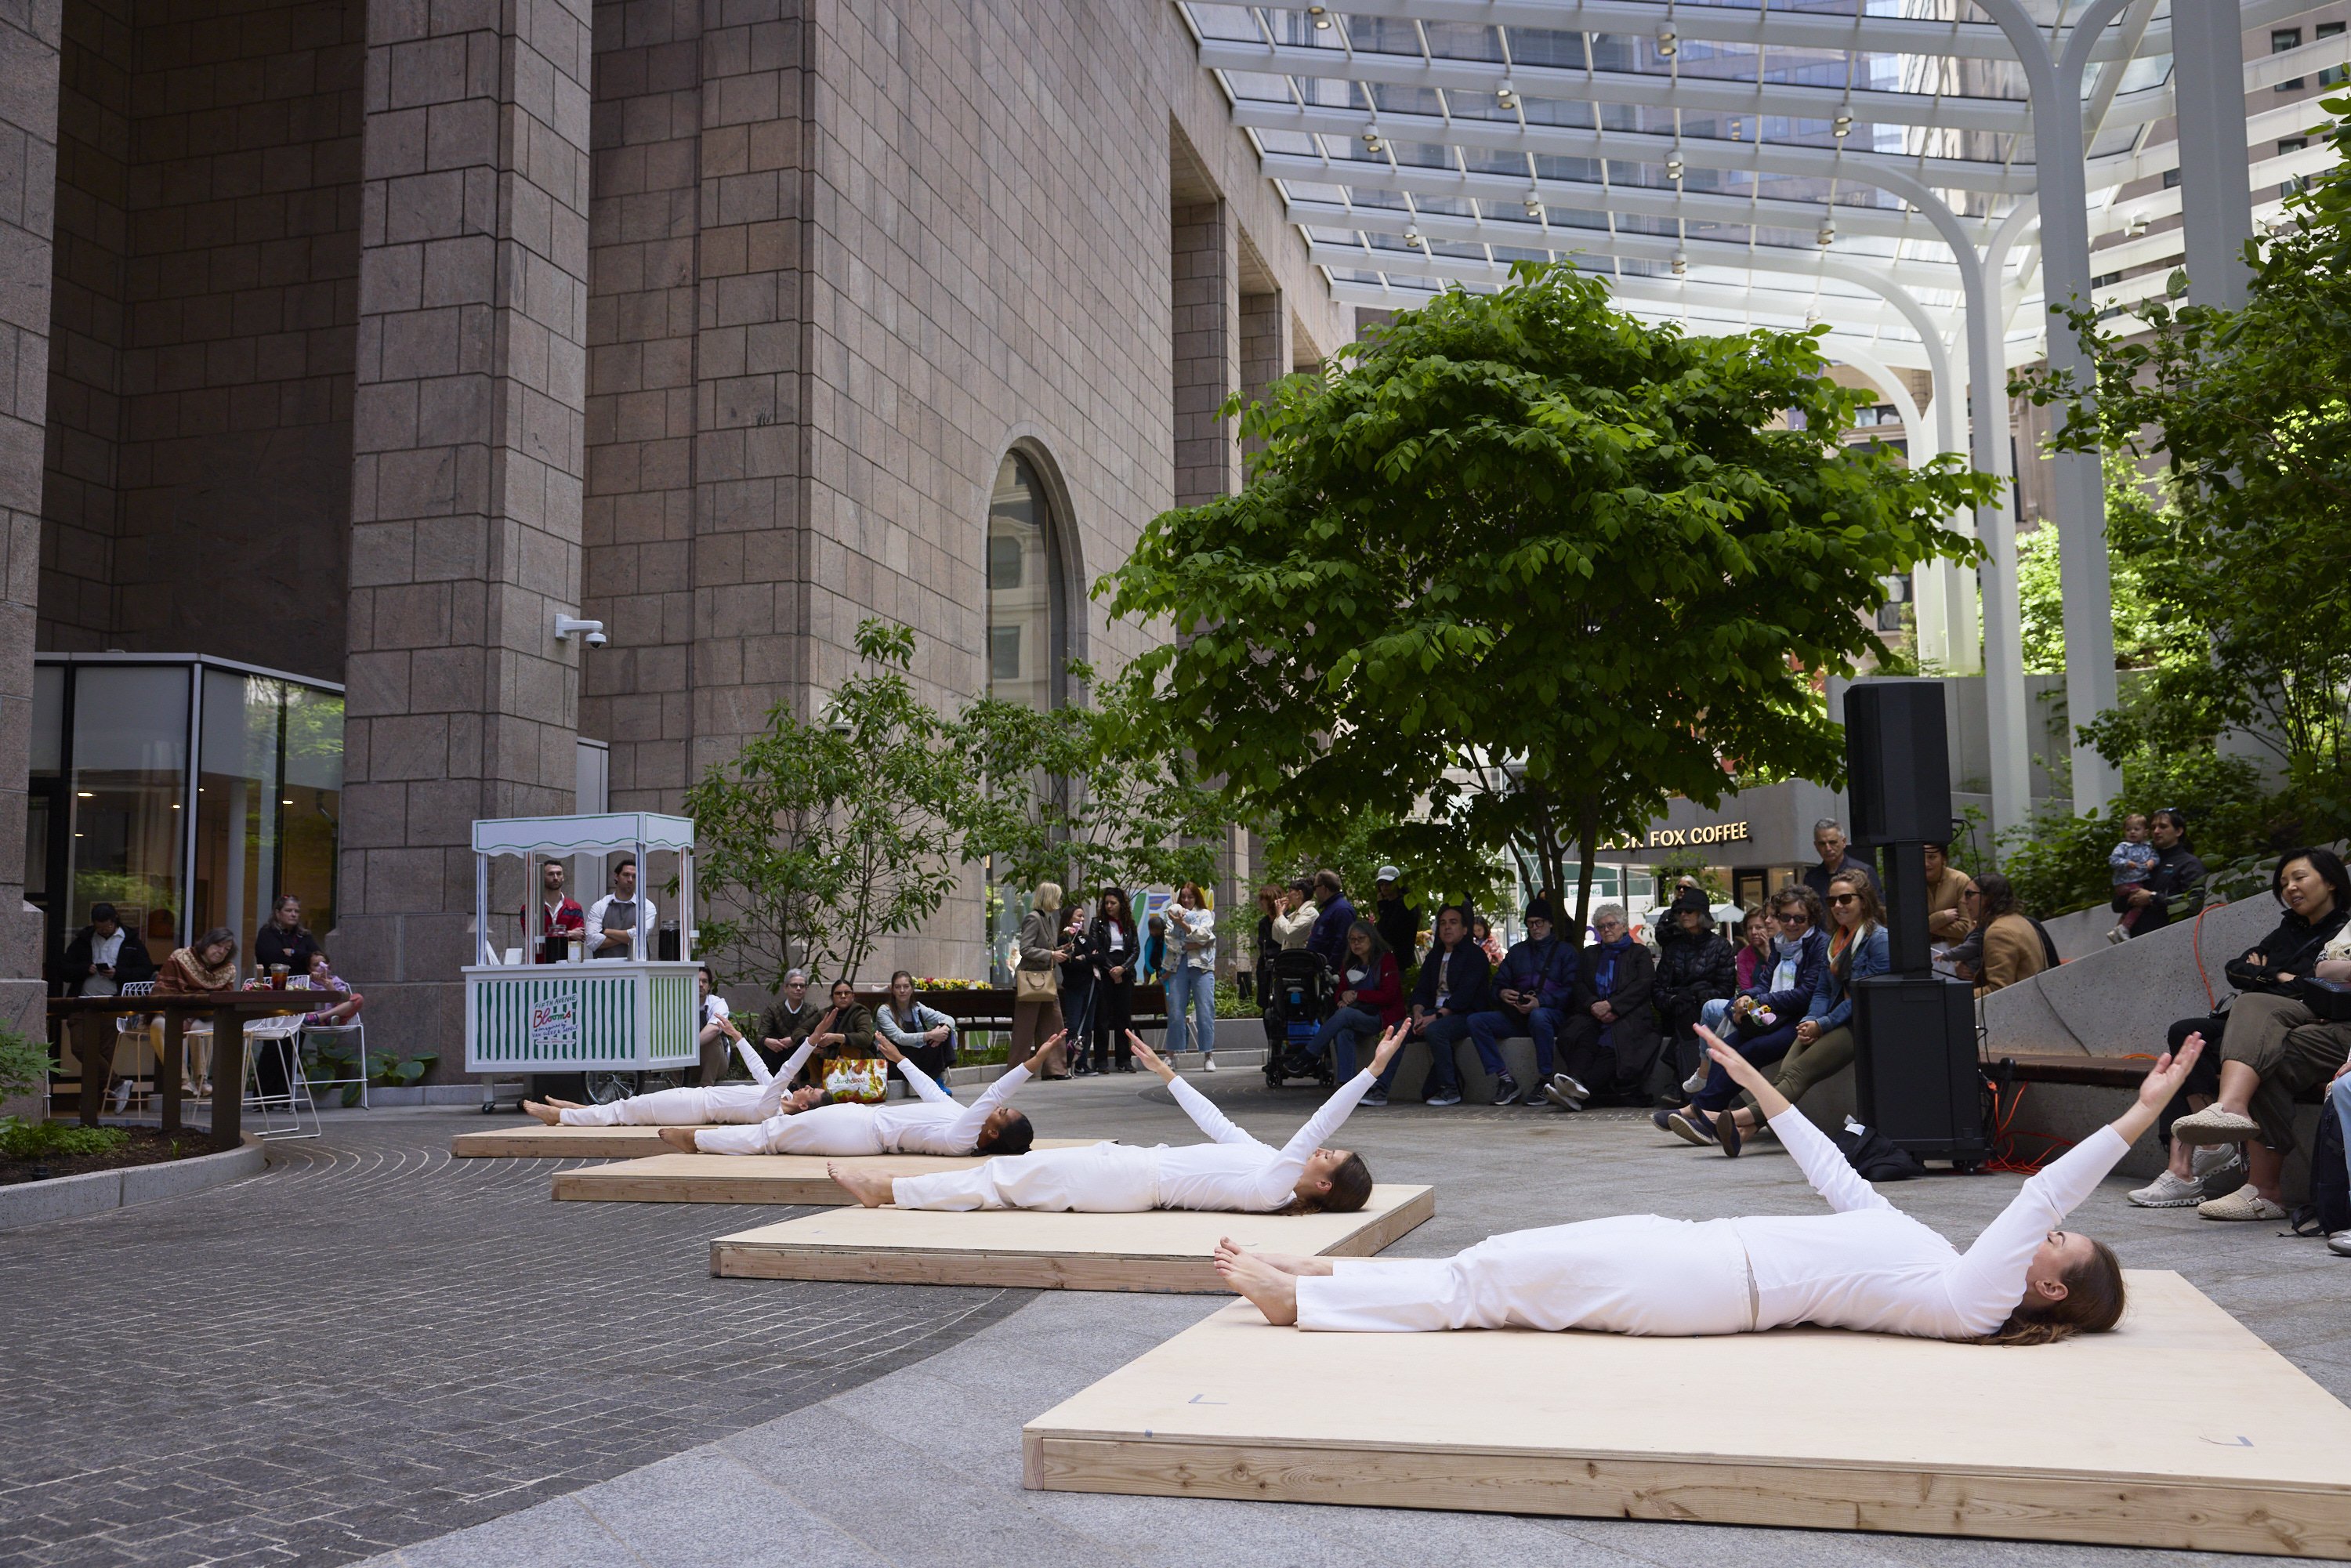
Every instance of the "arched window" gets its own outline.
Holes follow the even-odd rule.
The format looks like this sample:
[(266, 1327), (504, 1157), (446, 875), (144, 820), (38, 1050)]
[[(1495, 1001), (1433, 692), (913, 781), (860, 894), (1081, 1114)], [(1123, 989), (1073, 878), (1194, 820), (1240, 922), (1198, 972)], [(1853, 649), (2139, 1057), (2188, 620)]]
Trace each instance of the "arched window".
[(987, 540), (987, 618), (985, 658), (989, 695), (1042, 711), (1057, 706), (1067, 660), (1050, 501), (1038, 469), (1028, 457), (1016, 451), (1005, 456), (993, 485)]

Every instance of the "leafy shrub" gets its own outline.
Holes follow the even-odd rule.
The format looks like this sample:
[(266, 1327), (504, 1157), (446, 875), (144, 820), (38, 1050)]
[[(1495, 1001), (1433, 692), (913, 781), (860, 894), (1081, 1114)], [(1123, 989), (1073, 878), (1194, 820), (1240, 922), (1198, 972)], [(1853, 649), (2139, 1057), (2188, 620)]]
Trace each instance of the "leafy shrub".
[(17, 1159), (112, 1154), (129, 1144), (129, 1133), (114, 1127), (89, 1127), (62, 1123), (26, 1121), (13, 1117), (0, 1118), (0, 1158)]
[(38, 1092), (47, 1081), (51, 1061), (46, 1045), (4, 1027), (0, 1027), (0, 1101)]
[(2111, 896), (2112, 881), (2106, 857), (2121, 836), (2121, 821), (2126, 815), (2175, 808), (2185, 817), (2196, 852), (2212, 872), (2231, 867), (2231, 895), (2245, 878), (2240, 862), (2274, 858), (2273, 834), (2286, 803), (2262, 789), (2259, 769), (2251, 761), (2207, 751), (2177, 758), (2143, 758), (2124, 768), (2123, 788), (2110, 813), (2077, 816), (2060, 810), (2041, 813), (2027, 828), (2001, 835), (1997, 869), (2010, 878), (2024, 908), (2044, 918), (2105, 904)]

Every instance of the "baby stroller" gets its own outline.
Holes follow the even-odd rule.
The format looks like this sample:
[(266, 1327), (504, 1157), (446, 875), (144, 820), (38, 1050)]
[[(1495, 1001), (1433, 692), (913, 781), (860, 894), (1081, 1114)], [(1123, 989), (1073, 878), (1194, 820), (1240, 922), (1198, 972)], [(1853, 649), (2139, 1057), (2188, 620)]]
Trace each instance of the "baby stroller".
[(1276, 953), (1271, 963), (1266, 1013), (1269, 1040), (1265, 1073), (1269, 1087), (1279, 1088), (1290, 1079), (1311, 1079), (1327, 1088), (1335, 1082), (1328, 1053), (1316, 1054), (1312, 1042), (1322, 1024), (1333, 1009), (1335, 994), (1330, 969), (1322, 956), (1301, 948)]

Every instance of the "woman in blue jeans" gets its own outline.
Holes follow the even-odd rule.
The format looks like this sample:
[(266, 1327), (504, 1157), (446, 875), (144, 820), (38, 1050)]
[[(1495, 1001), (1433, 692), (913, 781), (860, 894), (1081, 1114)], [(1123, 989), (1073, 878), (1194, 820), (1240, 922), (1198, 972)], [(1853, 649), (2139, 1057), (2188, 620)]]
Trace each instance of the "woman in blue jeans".
[(1349, 928), (1347, 941), (1348, 958), (1338, 979), (1336, 1011), (1322, 1024), (1311, 1047), (1317, 1058), (1327, 1049), (1334, 1051), (1335, 1075), (1343, 1082), (1353, 1078), (1357, 1064), (1357, 1040), (1376, 1035), (1405, 1018), (1406, 1007), (1398, 962), (1371, 922), (1358, 918)]
[[(1796, 1041), (1799, 1024), (1806, 1017), (1828, 968), (1828, 943), (1820, 898), (1810, 887), (1792, 883), (1771, 895), (1769, 905), (1779, 934), (1768, 969), (1760, 964), (1749, 988), (1729, 1002), (1708, 1001), (1702, 1009), (1702, 1024), (1722, 1035), (1748, 1061), (1760, 1066), (1778, 1061)], [(1687, 1108), (1653, 1113), (1654, 1124), (1693, 1144), (1710, 1146), (1718, 1141), (1711, 1116), (1730, 1107), (1740, 1089), (1726, 1071), (1716, 1063)]]
[(1171, 1057), (1185, 1048), (1186, 1019), (1190, 1018), (1195, 1043), (1202, 1055), (1202, 1071), (1214, 1071), (1216, 948), (1213, 915), (1200, 884), (1188, 881), (1180, 887), (1169, 914), (1168, 948), (1170, 967), (1166, 980), (1168, 1016), (1166, 1051)]

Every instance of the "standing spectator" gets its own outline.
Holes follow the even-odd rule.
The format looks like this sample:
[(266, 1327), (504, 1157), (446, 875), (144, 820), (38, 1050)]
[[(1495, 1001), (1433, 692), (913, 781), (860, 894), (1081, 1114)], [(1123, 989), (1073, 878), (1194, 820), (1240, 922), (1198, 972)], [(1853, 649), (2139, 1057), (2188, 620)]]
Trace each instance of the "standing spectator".
[[(1334, 1011), (1322, 1025), (1311, 1048), (1317, 1058), (1326, 1049), (1332, 1051), (1335, 1075), (1342, 1083), (1353, 1079), (1357, 1068), (1357, 1041), (1367, 1036), (1375, 1036), (1404, 1019), (1406, 1007), (1399, 964), (1373, 924), (1360, 919), (1349, 930), (1349, 959), (1338, 977)], [(1378, 1105), (1386, 1103), (1384, 1092), (1374, 1087), (1359, 1103)]]
[(1481, 915), (1472, 922), (1472, 938), (1488, 956), (1489, 964), (1499, 966), (1504, 956), (1504, 949), (1493, 931), (1489, 921)]
[(781, 994), (764, 1014), (758, 1024), (759, 1037), (756, 1048), (769, 1073), (779, 1071), (787, 1059), (814, 1033), (826, 1014), (824, 1007), (809, 997), (809, 977), (805, 970), (795, 967), (786, 974)]
[[(587, 922), (581, 906), (566, 894), (567, 871), (562, 862), (551, 859), (541, 862), (542, 893), (539, 945), (532, 962), (556, 962), (561, 960), (572, 933), (583, 932)], [(521, 928), (528, 942), (532, 920), (527, 907), (521, 917)]]
[(258, 932), (254, 950), (255, 972), (259, 977), (282, 965), (288, 976), (308, 975), (311, 958), (319, 950), (318, 941), (301, 924), (301, 903), (298, 895), (281, 893), (274, 902), (272, 918)]
[(1141, 943), (1123, 889), (1103, 888), (1094, 915), (1096, 993), (1092, 1022), (1093, 1072), (1111, 1071), (1113, 1045), (1117, 1072), (1132, 1073), (1134, 1069), (1126, 1036), (1132, 1026), (1132, 991), (1141, 955)]
[[(2351, 917), (2351, 876), (2332, 849), (2304, 846), (2283, 854), (2273, 879), (2273, 896), (2282, 908), (2280, 924), (2225, 967), (2235, 992), (2220, 1013), (2177, 1021), (2168, 1033), (2173, 1042), (2199, 1034), (2206, 1040), (2203, 1057), (2158, 1121), (2158, 1135), (2169, 1148), (2168, 1167), (2157, 1182), (2128, 1196), (2138, 1207), (2181, 1207), (2200, 1197), (2205, 1177), (2218, 1171), (2197, 1169), (2191, 1149), (2246, 1146), (2250, 1176), (2239, 1190), (2198, 1206), (2206, 1218), (2232, 1220), (2283, 1218), (2281, 1184), (2284, 1157), (2294, 1146), (2291, 1099), (2297, 1090), (2324, 1082), (2338, 1063), (2335, 1036), (2308, 1027), (2318, 1020), (2299, 1000), (2296, 981), (2303, 977), (2333, 977), (2350, 971), (2327, 967)], [(2235, 1163), (2223, 1155), (2220, 1169)]]
[[(952, 1019), (945, 1013), (919, 1003), (915, 998), (914, 977), (904, 969), (893, 973), (887, 1001), (875, 1016), (875, 1030), (917, 1068), (944, 1088), (946, 1071), (954, 1065), (956, 1052), (956, 1030)], [(893, 1063), (889, 1072), (904, 1081)]]
[[(1809, 886), (1793, 883), (1772, 894), (1768, 905), (1779, 933), (1768, 967), (1758, 965), (1753, 980), (1729, 1002), (1708, 1002), (1701, 1009), (1701, 1022), (1757, 1066), (1777, 1062), (1794, 1042), (1799, 1026), (1823, 983), (1828, 962), (1823, 903)], [(1711, 1117), (1729, 1105), (1737, 1093), (1735, 1082), (1719, 1065), (1708, 1064), (1706, 1077), (1693, 1089), (1690, 1104), (1678, 1110), (1655, 1112), (1652, 1119), (1656, 1125), (1702, 1147), (1719, 1141)]]
[(2130, 935), (2141, 937), (2194, 912), (2208, 869), (2196, 855), (2187, 835), (2185, 819), (2178, 810), (2167, 807), (2151, 814), (2148, 833), (2158, 859), (2142, 883), (2116, 894), (2110, 904), (2117, 915), (2133, 914)]
[(1591, 911), (1593, 943), (1584, 950), (1573, 1005), (1561, 1032), (1562, 1075), (1553, 1081), (1573, 1110), (1590, 1103), (1617, 1103), (1649, 1098), (1644, 1087), (1658, 1053), (1659, 1040), (1653, 998), (1655, 959), (1647, 946), (1632, 938), (1624, 905), (1608, 902)]
[(2009, 880), (1998, 873), (1986, 873), (1965, 898), (1981, 937), (1979, 956), (1964, 956), (1964, 948), (1953, 953), (1964, 977), (1974, 978), (1979, 997), (2036, 975), (2055, 963), (2055, 956), (2044, 931), (2020, 908)]
[(1923, 846), (1929, 941), (1948, 946), (1965, 938), (1972, 926), (1963, 904), (1964, 895), (1975, 885), (1968, 875), (1949, 863), (1947, 844), (1928, 843)]
[(634, 941), (641, 921), (639, 910), (643, 904), (642, 924), (649, 941), (657, 921), (656, 910), (649, 895), (641, 901), (638, 893), (638, 868), (633, 854), (623, 854), (611, 873), (612, 892), (600, 898), (590, 908), (586, 918), (587, 940), (593, 945), (592, 957), (599, 959), (627, 959), (632, 956)]
[[(1064, 1027), (1059, 996), (1058, 965), (1070, 955), (1061, 943), (1059, 918), (1063, 894), (1061, 885), (1050, 881), (1038, 883), (1030, 911), (1023, 916), (1019, 928), (1012, 1029), (1007, 1056), (1008, 1069), (1026, 1063), (1038, 1052), (1040, 1041), (1059, 1039)], [(1070, 1076), (1062, 1046), (1050, 1048), (1032, 1069), (1039, 1079), (1059, 1079)]]
[[(1775, 941), (1774, 924), (1766, 905), (1744, 914), (1740, 925), (1740, 940), (1735, 966), (1739, 991), (1743, 992), (1753, 983), (1757, 969), (1769, 967), (1773, 955)], [(1705, 1066), (1704, 1055), (1701, 1051), (1698, 1066)]]
[(1299, 878), (1291, 882), (1284, 891), (1281, 910), (1273, 919), (1272, 932), (1280, 950), (1298, 950), (1305, 948), (1321, 912), (1313, 898), (1313, 885), (1308, 879)]
[(1408, 966), (1417, 958), (1420, 911), (1407, 904), (1400, 889), (1400, 871), (1395, 865), (1382, 865), (1376, 872), (1374, 925), (1383, 942), (1402, 966)]
[(1058, 939), (1061, 1012), (1067, 1034), (1066, 1042), (1071, 1071), (1075, 1077), (1090, 1075), (1089, 1048), (1096, 987), (1095, 960), (1090, 926), (1084, 904), (1073, 898), (1062, 913)]
[(1169, 929), (1174, 967), (1169, 975), (1167, 1049), (1171, 1055), (1184, 1048), (1187, 1019), (1194, 1044), (1202, 1054), (1202, 1071), (1213, 1071), (1216, 1016), (1215, 989), (1216, 946), (1214, 912), (1207, 907), (1207, 894), (1197, 883), (1186, 882), (1179, 888), (1172, 909), (1176, 924)]
[(1677, 891), (1660, 933), (1652, 998), (1671, 1059), (1671, 1087), (1687, 1079), (1704, 1057), (1695, 1032), (1705, 1002), (1734, 997), (1739, 988), (1737, 953), (1718, 930), (1704, 890), (1693, 887)]
[[(1810, 1089), (1852, 1063), (1856, 1051), (1851, 1025), (1853, 982), (1890, 970), (1890, 942), (1876, 891), (1866, 878), (1847, 871), (1832, 879), (1828, 902), (1831, 926), (1830, 962), (1791, 1048), (1783, 1058), (1773, 1087), (1792, 1104), (1799, 1103)], [(1742, 1091), (1738, 1108), (1712, 1119), (1717, 1136), (1727, 1155), (1737, 1157), (1745, 1139), (1765, 1122), (1754, 1094)]]
[(1337, 872), (1326, 869), (1318, 872), (1313, 880), (1313, 895), (1320, 907), (1305, 946), (1323, 957), (1334, 975), (1343, 967), (1346, 955), (1347, 934), (1357, 917), (1354, 906), (1343, 893)]
[(699, 1057), (698, 1082), (704, 1088), (719, 1082), (727, 1075), (731, 1045), (743, 1038), (731, 1019), (731, 1003), (715, 992), (715, 974), (707, 963), (698, 966), (697, 1042)]
[(1492, 1006), (1469, 1018), (1469, 1031), (1479, 1059), (1497, 1083), (1495, 1104), (1510, 1103), (1520, 1088), (1506, 1069), (1500, 1041), (1524, 1032), (1533, 1040), (1537, 1060), (1537, 1078), (1524, 1092), (1525, 1103), (1540, 1104), (1554, 1092), (1555, 1045), (1562, 1026), (1567, 1021), (1579, 976), (1580, 955), (1554, 933), (1552, 905), (1538, 896), (1526, 910), (1527, 938), (1512, 946), (1499, 965), (1491, 988)]
[[(1430, 1092), (1425, 1102), (1431, 1106), (1458, 1106), (1461, 1100), (1456, 1049), (1468, 1032), (1468, 1018), (1487, 1007), (1489, 970), (1485, 956), (1469, 938), (1470, 911), (1464, 905), (1447, 904), (1438, 912), (1435, 943), (1421, 967), (1412, 998), (1410, 1034), (1426, 1040), (1431, 1054)], [(1401, 1058), (1392, 1060), (1375, 1082), (1375, 1091), (1384, 1098)]]
[[(2150, 840), (2150, 825), (2145, 814), (2132, 812), (2124, 818), (2123, 837), (2107, 856), (2114, 898), (2128, 904), (2128, 894), (2144, 885), (2158, 862), (2158, 853)], [(2116, 925), (2108, 932), (2108, 940), (2116, 944), (2126, 941), (2144, 911), (2133, 905), (2121, 911)]]
[(1819, 899), (1825, 900), (1830, 879), (1842, 872), (1852, 871), (1870, 879), (1872, 886), (1876, 886), (1875, 875), (1864, 862), (1849, 853), (1844, 831), (1834, 819), (1822, 819), (1815, 826), (1813, 842), (1821, 862), (1802, 873), (1802, 881)]

